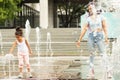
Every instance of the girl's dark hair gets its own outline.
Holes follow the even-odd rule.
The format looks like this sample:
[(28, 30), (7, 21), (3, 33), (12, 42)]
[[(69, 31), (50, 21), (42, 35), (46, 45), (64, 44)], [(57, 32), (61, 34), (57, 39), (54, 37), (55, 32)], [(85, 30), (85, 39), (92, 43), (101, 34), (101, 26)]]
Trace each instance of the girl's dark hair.
[(17, 27), (16, 30), (15, 35), (22, 36), (23, 36), (23, 32), (21, 28), (19, 27)]

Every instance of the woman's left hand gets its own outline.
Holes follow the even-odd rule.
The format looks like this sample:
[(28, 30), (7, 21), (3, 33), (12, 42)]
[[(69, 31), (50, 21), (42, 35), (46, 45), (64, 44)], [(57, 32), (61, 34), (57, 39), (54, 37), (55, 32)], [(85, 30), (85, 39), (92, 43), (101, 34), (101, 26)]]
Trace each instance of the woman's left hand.
[(109, 42), (108, 38), (105, 38), (105, 43), (108, 44)]

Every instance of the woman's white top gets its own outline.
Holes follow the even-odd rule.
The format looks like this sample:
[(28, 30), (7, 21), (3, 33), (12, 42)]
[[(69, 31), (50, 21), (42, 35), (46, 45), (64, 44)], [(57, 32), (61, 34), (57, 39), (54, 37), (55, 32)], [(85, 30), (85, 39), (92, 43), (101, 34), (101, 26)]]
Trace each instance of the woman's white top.
[(105, 19), (104, 16), (100, 15), (98, 15), (97, 15), (95, 20), (94, 18), (94, 20), (90, 17), (87, 18), (88, 29), (88, 33), (90, 33), (97, 30), (98, 28), (101, 29), (102, 29), (102, 21)]

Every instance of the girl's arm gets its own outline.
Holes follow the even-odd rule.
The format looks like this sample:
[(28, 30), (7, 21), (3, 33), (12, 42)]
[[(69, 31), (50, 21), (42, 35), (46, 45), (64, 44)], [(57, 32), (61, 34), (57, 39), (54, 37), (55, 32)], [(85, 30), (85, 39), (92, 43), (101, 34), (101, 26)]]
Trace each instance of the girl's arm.
[(10, 53), (12, 53), (15, 48), (17, 44), (17, 42), (15, 41), (12, 46), (9, 52)]
[(25, 40), (27, 46), (29, 51), (29, 54), (32, 54), (32, 49), (31, 51), (30, 45), (29, 45), (27, 40)]

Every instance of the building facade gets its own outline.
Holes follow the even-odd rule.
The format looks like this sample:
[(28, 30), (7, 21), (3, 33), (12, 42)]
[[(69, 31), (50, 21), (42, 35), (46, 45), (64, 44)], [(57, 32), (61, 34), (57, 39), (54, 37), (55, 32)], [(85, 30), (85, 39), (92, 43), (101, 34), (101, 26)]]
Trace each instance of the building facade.
[[(51, 28), (76, 28), (80, 27), (80, 16), (75, 15), (76, 18), (70, 21), (69, 24), (68, 23), (66, 27), (65, 21), (68, 22), (67, 19), (68, 19), (68, 15), (71, 13), (66, 13), (67, 11), (62, 10), (63, 15), (59, 14), (58, 4), (60, 3), (61, 4), (62, 2), (62, 5), (64, 1), (69, 2), (67, 1), (71, 1), (71, 3), (87, 4), (90, 0), (89, 1), (87, 0), (23, 0), (20, 5), (20, 6), (22, 9), (23, 10), (17, 13), (16, 14), (17, 16), (18, 17), (13, 20), (6, 20), (5, 24), (3, 24), (4, 26), (9, 28), (10, 26), (10, 28), (13, 27), (20, 26), (24, 28), (25, 27), (25, 23), (27, 19), (29, 20), (32, 28), (34, 28), (38, 26), (42, 27), (40, 28), (46, 28), (44, 29)], [(64, 23), (63, 25), (63, 21), (64, 19)], [(70, 12), (70, 9), (69, 10)]]

